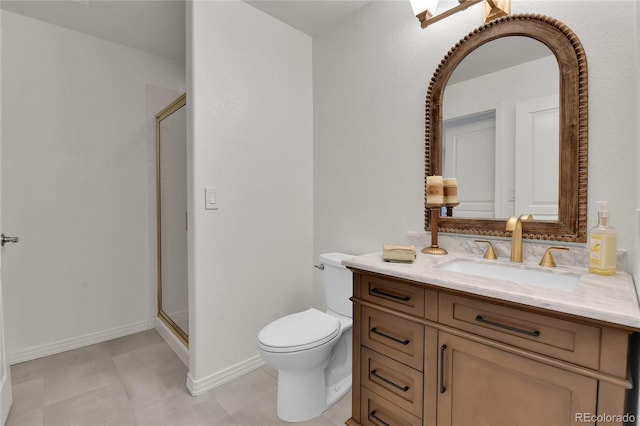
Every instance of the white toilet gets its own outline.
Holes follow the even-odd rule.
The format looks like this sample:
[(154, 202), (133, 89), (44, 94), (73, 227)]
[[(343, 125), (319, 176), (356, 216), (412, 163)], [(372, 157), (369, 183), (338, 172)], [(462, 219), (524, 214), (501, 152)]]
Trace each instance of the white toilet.
[(320, 254), (323, 287), (328, 308), (325, 313), (313, 308), (283, 317), (265, 326), (258, 335), (258, 348), (261, 356), (267, 364), (278, 370), (277, 414), (283, 421), (296, 422), (308, 420), (319, 415), (350, 390), (352, 379), (352, 304), (349, 299), (352, 295), (352, 273), (340, 262), (353, 256), (340, 253)]

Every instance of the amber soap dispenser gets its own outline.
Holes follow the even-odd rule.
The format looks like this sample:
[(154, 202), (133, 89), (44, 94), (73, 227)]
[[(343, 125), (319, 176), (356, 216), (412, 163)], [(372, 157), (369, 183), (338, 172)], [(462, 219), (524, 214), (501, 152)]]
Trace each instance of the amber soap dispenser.
[(590, 231), (589, 240), (589, 272), (601, 275), (614, 275), (616, 272), (617, 235), (615, 229), (609, 225), (608, 203), (605, 201), (598, 201), (598, 224)]

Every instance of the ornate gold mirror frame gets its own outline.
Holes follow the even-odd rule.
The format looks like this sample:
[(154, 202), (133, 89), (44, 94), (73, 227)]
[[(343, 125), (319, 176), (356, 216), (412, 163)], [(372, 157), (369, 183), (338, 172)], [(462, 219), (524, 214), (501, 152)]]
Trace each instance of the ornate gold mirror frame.
[[(577, 36), (565, 25), (555, 19), (540, 15), (523, 14), (509, 16), (487, 23), (467, 35), (450, 50), (438, 66), (432, 78), (427, 92), (426, 109), (425, 180), (425, 202), (426, 198), (426, 176), (442, 174), (443, 96), (448, 80), (460, 62), (475, 49), (497, 38), (516, 36), (530, 37), (543, 43), (551, 50), (557, 59), (560, 72), (559, 104), (560, 118), (560, 153), (558, 221), (523, 221), (523, 238), (573, 242), (585, 242), (587, 221), (587, 139), (588, 125), (587, 62), (584, 50)], [(506, 230), (506, 219), (478, 219), (450, 217), (440, 218), (438, 232), (471, 234), (493, 236), (509, 236)], [(429, 230), (430, 220), (430, 210), (425, 207), (425, 230)]]

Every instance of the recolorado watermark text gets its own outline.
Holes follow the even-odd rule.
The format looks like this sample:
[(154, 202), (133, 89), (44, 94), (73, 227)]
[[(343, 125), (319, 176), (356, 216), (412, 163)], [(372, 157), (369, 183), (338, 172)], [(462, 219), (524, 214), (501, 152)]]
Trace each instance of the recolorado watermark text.
[(575, 413), (575, 419), (576, 423), (634, 423), (636, 419), (635, 415), (629, 413), (612, 415), (608, 414), (598, 414), (588, 413)]

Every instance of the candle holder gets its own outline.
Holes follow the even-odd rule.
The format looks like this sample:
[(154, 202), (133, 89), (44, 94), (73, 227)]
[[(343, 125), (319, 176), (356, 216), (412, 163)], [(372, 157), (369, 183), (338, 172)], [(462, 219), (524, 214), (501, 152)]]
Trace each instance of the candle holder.
[(435, 207), (429, 205), (430, 213), (430, 217), (431, 237), (432, 243), (430, 247), (425, 247), (421, 252), (425, 254), (436, 255), (445, 255), (449, 253), (445, 249), (438, 246), (438, 224), (442, 205)]
[(446, 216), (448, 217), (452, 217), (453, 215), (453, 208), (459, 205), (459, 203), (447, 203), (449, 204), (445, 204), (446, 210)]

